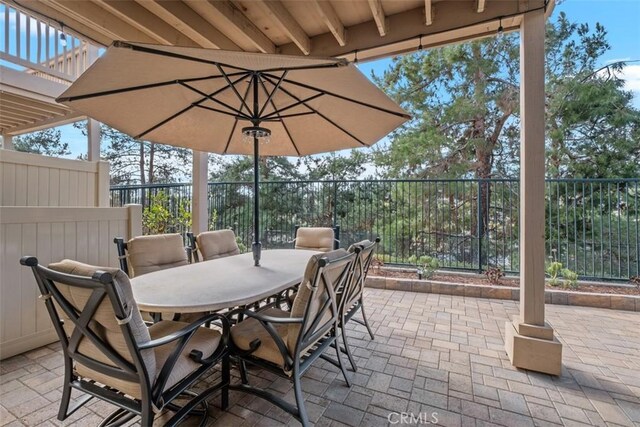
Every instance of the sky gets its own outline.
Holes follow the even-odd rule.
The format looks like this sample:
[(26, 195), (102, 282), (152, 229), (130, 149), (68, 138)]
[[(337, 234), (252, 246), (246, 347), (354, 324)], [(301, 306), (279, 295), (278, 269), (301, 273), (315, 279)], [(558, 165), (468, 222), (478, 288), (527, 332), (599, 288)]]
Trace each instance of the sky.
[[(602, 66), (612, 62), (623, 61), (629, 61), (623, 72), (623, 77), (626, 81), (626, 89), (635, 92), (635, 106), (640, 109), (640, 24), (640, 0), (566, 0), (557, 5), (553, 13), (555, 16), (561, 11), (566, 13), (571, 22), (588, 23), (591, 28), (595, 27), (596, 22), (602, 23), (608, 33), (608, 40), (612, 48), (601, 58)], [(76, 157), (82, 153), (86, 153), (86, 139), (79, 130), (75, 129), (71, 124), (61, 127), (63, 141), (69, 142), (72, 153), (71, 157)], [(369, 78), (372, 71), (379, 75), (390, 66), (391, 59), (384, 59), (359, 64), (359, 68)]]

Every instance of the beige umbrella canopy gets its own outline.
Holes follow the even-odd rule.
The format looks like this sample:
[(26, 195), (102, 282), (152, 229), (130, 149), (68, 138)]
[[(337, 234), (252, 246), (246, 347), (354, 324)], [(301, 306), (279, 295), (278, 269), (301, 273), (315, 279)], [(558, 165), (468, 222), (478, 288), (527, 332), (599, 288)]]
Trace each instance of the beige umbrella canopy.
[(223, 154), (251, 154), (255, 155), (254, 186), (254, 256), (258, 266), (260, 250), (257, 213), (259, 202), (257, 156), (300, 156), (372, 145), (409, 119), (409, 115), (372, 83), (353, 65), (342, 59), (274, 55), (122, 42), (116, 42), (56, 100), (133, 137), (164, 144)]

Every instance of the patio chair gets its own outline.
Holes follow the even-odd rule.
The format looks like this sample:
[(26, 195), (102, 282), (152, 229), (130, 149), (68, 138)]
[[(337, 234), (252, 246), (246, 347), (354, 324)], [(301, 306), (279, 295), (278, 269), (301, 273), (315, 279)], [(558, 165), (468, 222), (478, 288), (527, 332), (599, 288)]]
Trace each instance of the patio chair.
[[(343, 292), (340, 299), (342, 316), (341, 326), (344, 334), (344, 327), (352, 318), (355, 322), (365, 326), (372, 340), (375, 338), (367, 319), (364, 307), (363, 294), (367, 275), (377, 247), (380, 241), (379, 237), (373, 242), (366, 240), (351, 245), (348, 252), (357, 252), (358, 254), (355, 262), (353, 278), (350, 284)], [(362, 320), (353, 317), (359, 310), (362, 315)], [(355, 370), (353, 359), (349, 352), (348, 354), (350, 361)], [(344, 345), (348, 350), (348, 345)]]
[(120, 237), (113, 238), (117, 248), (121, 268), (130, 278), (151, 272), (189, 264), (187, 250), (183, 245), (183, 240), (181, 235), (177, 234), (162, 234), (135, 237), (126, 242)]
[[(265, 399), (291, 414), (305, 426), (309, 423), (302, 394), (301, 377), (319, 356), (341, 369), (347, 386), (351, 385), (341, 358), (340, 350), (336, 351), (337, 359), (330, 358), (323, 353), (334, 343), (336, 349), (340, 349), (338, 329), (339, 314), (334, 289), (342, 287), (348, 278), (356, 255), (341, 249), (323, 254), (313, 255), (308, 262), (302, 282), (291, 313), (275, 308), (269, 308), (256, 312), (244, 309), (239, 312), (246, 318), (231, 328), (230, 350), (240, 361), (241, 384), (231, 387)], [(256, 365), (293, 382), (296, 406), (290, 404), (277, 396), (262, 389), (249, 385), (246, 373), (245, 362)]]
[[(162, 321), (146, 328), (133, 296), (129, 279), (125, 273), (117, 269), (92, 266), (69, 260), (51, 264), (47, 268), (40, 265), (35, 257), (24, 256), (19, 262), (24, 266), (31, 267), (44, 302), (61, 344), (64, 357), (64, 383), (58, 417), (61, 422), (94, 397), (115, 405), (118, 409), (106, 418), (102, 425), (120, 425), (140, 415), (142, 426), (151, 426), (155, 415), (164, 407), (176, 412), (165, 425), (175, 425), (199, 405), (206, 406), (206, 399), (221, 390), (221, 405), (224, 410), (228, 405), (229, 359), (227, 348), (229, 323), (222, 315), (211, 314), (193, 323)], [(195, 395), (187, 390), (219, 361), (223, 362), (220, 382)], [(69, 409), (72, 389), (87, 394)], [(212, 320), (221, 321), (222, 331), (199, 327)], [(173, 402), (177, 396), (192, 396), (184, 406), (178, 407)]]
[(236, 237), (233, 230), (228, 229), (226, 230), (220, 230), (203, 232), (194, 237), (193, 233), (186, 233), (190, 243), (191, 253), (194, 261), (199, 262), (200, 258), (204, 261), (240, 254), (240, 250), (236, 241)]
[(302, 227), (296, 226), (295, 231), (296, 236), (293, 242), (295, 249), (301, 249), (327, 252), (333, 249), (338, 249), (339, 245), (339, 227), (332, 228), (330, 227)]
[[(135, 237), (126, 242), (120, 237), (113, 238), (117, 248), (120, 268), (131, 278), (152, 272), (189, 264), (188, 250), (183, 246), (183, 237), (178, 234), (160, 234)], [(173, 319), (187, 322), (191, 322), (205, 315), (207, 313), (190, 313), (186, 314), (180, 314)], [(144, 319), (156, 321), (160, 320), (160, 313), (151, 314), (151, 320), (145, 312)]]

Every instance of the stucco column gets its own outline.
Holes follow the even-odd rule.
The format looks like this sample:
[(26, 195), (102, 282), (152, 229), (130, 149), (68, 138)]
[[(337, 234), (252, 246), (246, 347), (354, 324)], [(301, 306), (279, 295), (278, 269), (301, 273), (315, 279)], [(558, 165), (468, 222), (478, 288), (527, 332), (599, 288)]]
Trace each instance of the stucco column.
[(12, 150), (14, 149), (13, 142), (13, 136), (8, 134), (3, 134), (2, 137), (2, 148), (8, 150)]
[(101, 135), (100, 124), (98, 121), (89, 118), (87, 121), (87, 129), (88, 161), (100, 161), (100, 151)]
[(195, 234), (208, 230), (208, 193), (207, 189), (208, 177), (208, 153), (193, 150), (193, 157), (192, 182), (192, 232)]
[(520, 53), (520, 101), (521, 123), (520, 172), (520, 314), (511, 322), (506, 322), (505, 339), (506, 350), (513, 365), (522, 368), (557, 375), (561, 373), (562, 346), (554, 336), (553, 330), (545, 321), (545, 194), (545, 107), (544, 84), (545, 58), (544, 53), (545, 19), (543, 9), (525, 13), (521, 28)]

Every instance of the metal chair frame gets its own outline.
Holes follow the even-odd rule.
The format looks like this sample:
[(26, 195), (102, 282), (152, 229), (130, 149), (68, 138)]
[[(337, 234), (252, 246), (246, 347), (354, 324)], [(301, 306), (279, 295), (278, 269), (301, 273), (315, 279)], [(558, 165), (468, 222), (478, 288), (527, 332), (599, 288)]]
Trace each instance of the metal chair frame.
[[(366, 277), (373, 258), (375, 254), (375, 250), (381, 239), (377, 237), (374, 242), (367, 246), (357, 245), (353, 248), (353, 252), (357, 254), (354, 263), (351, 280), (341, 289), (336, 293), (338, 294), (340, 318), (339, 325), (342, 334), (344, 345), (344, 352), (346, 353), (354, 372), (358, 370), (349, 346), (345, 326), (351, 320), (366, 327), (369, 334), (372, 340), (375, 338), (368, 321), (364, 307), (363, 295)], [(353, 317), (359, 311), (361, 311), (363, 320)]]
[[(166, 407), (177, 411), (166, 425), (171, 426), (177, 425), (191, 411), (216, 392), (221, 391), (221, 405), (224, 411), (228, 405), (228, 387), (230, 382), (228, 344), (230, 324), (223, 315), (211, 314), (169, 335), (140, 344), (135, 341), (129, 323), (131, 308), (125, 306), (117, 291), (117, 282), (110, 272), (97, 271), (92, 277), (75, 276), (55, 271), (38, 264), (37, 258), (30, 256), (21, 257), (20, 263), (31, 268), (51, 319), (62, 346), (65, 370), (62, 397), (57, 417), (62, 422), (95, 396), (120, 408), (105, 419), (101, 425), (120, 426), (137, 416), (141, 416), (141, 424), (145, 426), (153, 424), (154, 412)], [(169, 389), (164, 390), (172, 370), (189, 341), (201, 325), (214, 320), (219, 321), (222, 327), (221, 343), (211, 356), (203, 358), (201, 352), (193, 350), (190, 357), (201, 366)], [(127, 361), (93, 331), (90, 323), (97, 309), (105, 298), (109, 298), (133, 362)], [(101, 386), (91, 380), (78, 377), (74, 372), (73, 365), (74, 361), (103, 374), (126, 381), (139, 382), (141, 391), (141, 400), (129, 397), (111, 387)], [(182, 394), (207, 371), (219, 361), (223, 362), (221, 381), (190, 400), (185, 406), (178, 407), (170, 402)], [(140, 352), (174, 342), (175, 347), (152, 384)], [(71, 286), (93, 290), (84, 308), (79, 312), (58, 289), (56, 282)], [(112, 362), (113, 366), (99, 361), (79, 352), (78, 347), (83, 338), (88, 340)], [(75, 326), (69, 339), (63, 327), (63, 321), (57, 312), (61, 309)], [(72, 388), (88, 394), (69, 409)]]
[[(338, 331), (339, 313), (334, 289), (342, 286), (349, 280), (355, 254), (351, 253), (331, 261), (323, 257), (318, 260), (318, 269), (309, 285), (312, 293), (306, 306), (304, 316), (297, 318), (283, 318), (264, 315), (264, 311), (256, 312), (246, 309), (237, 310), (241, 315), (258, 320), (274, 341), (284, 361), (283, 367), (251, 355), (261, 344), (259, 339), (252, 341), (248, 350), (238, 349), (230, 339), (230, 351), (233, 356), (238, 358), (242, 383), (229, 388), (253, 394), (270, 402), (292, 415), (306, 427), (309, 423), (301, 388), (301, 377), (307, 371), (314, 361), (321, 357), (341, 370), (347, 386), (351, 385), (339, 350), (336, 351), (337, 359), (333, 359), (323, 353), (330, 347), (340, 348)], [(248, 385), (245, 362), (255, 365), (293, 382), (296, 401), (295, 407), (277, 396), (262, 389)], [(300, 324), (300, 330), (294, 350), (290, 352), (287, 345), (277, 333), (274, 324)], [(315, 316), (311, 317), (311, 303), (317, 296), (320, 280), (324, 285), (328, 297)], [(343, 268), (334, 284), (328, 274), (333, 268)], [(331, 316), (321, 325), (322, 319), (328, 312)]]

